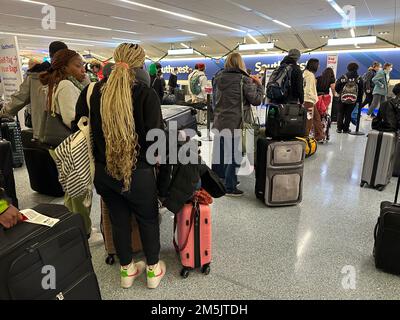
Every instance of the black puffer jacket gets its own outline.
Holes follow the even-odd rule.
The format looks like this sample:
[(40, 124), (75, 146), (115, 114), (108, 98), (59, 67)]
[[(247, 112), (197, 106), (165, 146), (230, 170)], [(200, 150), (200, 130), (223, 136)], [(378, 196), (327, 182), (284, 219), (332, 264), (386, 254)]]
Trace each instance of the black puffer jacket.
[(395, 97), (383, 103), (380, 107), (377, 117), (373, 119), (372, 124), (372, 129), (380, 131), (391, 132), (397, 132), (400, 128), (400, 97)]
[(263, 89), (262, 85), (256, 84), (248, 75), (248, 74), (239, 69), (226, 69), (216, 74), (214, 81), (216, 90), (215, 95), (214, 128), (220, 131), (224, 129), (231, 129), (229, 130), (239, 129), (242, 121), (241, 108), (241, 80), (243, 77), (243, 100), (245, 113), (248, 114), (250, 109), (250, 105), (261, 105), (263, 98)]

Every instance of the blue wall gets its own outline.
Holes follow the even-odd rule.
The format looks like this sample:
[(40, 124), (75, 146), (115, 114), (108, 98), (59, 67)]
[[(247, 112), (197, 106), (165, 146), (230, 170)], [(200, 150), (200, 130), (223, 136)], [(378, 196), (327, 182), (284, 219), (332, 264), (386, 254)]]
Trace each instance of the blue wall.
[[(348, 63), (353, 62), (358, 63), (360, 67), (359, 72), (360, 75), (364, 74), (373, 61), (378, 61), (382, 63), (391, 62), (394, 66), (391, 76), (392, 79), (400, 79), (400, 51), (396, 50), (391, 51), (379, 51), (357, 52), (346, 52), (338, 54), (338, 76), (345, 74)], [(184, 60), (170, 60), (166, 59), (161, 61), (165, 78), (168, 79), (171, 71), (175, 66), (179, 68), (178, 80), (186, 80), (189, 72), (189, 68), (194, 69), (195, 64), (200, 62), (206, 64), (206, 74), (209, 79), (211, 79), (217, 71), (223, 68), (223, 60), (217, 62), (209, 59), (200, 58), (198, 59)], [(262, 55), (258, 56), (254, 56), (244, 57), (247, 68), (252, 69), (256, 74), (260, 69), (261, 65), (266, 65), (270, 67), (278, 66), (278, 63), (283, 59), (284, 55)], [(300, 63), (303, 67), (310, 58), (316, 58), (320, 60), (320, 68), (319, 73), (325, 69), (327, 64), (327, 53), (312, 53), (310, 54), (305, 54), (300, 58)]]

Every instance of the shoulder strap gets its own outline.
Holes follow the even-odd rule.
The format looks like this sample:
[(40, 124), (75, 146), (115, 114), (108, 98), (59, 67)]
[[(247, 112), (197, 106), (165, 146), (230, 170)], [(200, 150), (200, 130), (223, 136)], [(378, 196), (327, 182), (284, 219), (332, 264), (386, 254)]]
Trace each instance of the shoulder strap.
[(88, 87), (86, 98), (87, 105), (88, 105), (89, 112), (89, 116), (90, 118), (90, 113), (91, 105), (90, 100), (93, 92), (94, 86), (96, 83), (93, 82), (89, 84)]

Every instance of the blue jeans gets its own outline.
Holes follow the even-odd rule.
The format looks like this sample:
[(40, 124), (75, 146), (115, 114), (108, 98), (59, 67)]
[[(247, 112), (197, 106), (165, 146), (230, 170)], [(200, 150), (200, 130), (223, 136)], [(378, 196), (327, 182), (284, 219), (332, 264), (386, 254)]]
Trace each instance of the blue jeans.
[[(212, 169), (220, 178), (224, 180), (225, 187), (228, 193), (230, 193), (237, 189), (237, 183), (238, 181), (236, 171), (240, 166), (240, 163), (237, 162), (235, 158), (235, 152), (238, 152), (239, 144), (241, 139), (236, 139), (232, 138), (232, 144), (230, 148), (228, 145), (225, 151), (225, 138), (222, 136), (220, 136), (219, 147), (219, 151), (218, 149), (218, 145), (214, 143), (214, 153), (213, 160)], [(219, 152), (219, 157), (220, 158), (216, 157), (218, 151)], [(218, 138), (214, 137), (216, 143)]]

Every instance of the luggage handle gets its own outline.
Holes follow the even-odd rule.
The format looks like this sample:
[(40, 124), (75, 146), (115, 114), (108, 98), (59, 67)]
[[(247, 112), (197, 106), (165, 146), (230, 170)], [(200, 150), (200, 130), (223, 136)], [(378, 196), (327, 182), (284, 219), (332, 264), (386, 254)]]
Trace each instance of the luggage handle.
[(394, 204), (398, 204), (398, 197), (400, 186), (400, 175), (398, 178), (396, 189)]
[(189, 230), (187, 238), (185, 241), (183, 246), (181, 247), (183, 248), (179, 248), (178, 244), (177, 244), (175, 235), (177, 227), (177, 219), (175, 214), (174, 218), (174, 226), (173, 243), (176, 251), (180, 253), (181, 252), (186, 248), (188, 244), (191, 231), (194, 225), (194, 218), (195, 210), (197, 213), (199, 209), (198, 204), (196, 201), (193, 205), (193, 206), (191, 214)]
[(377, 237), (378, 229), (380, 225), (380, 219), (379, 217), (376, 226), (375, 224), (374, 233), (374, 239), (376, 242)]

